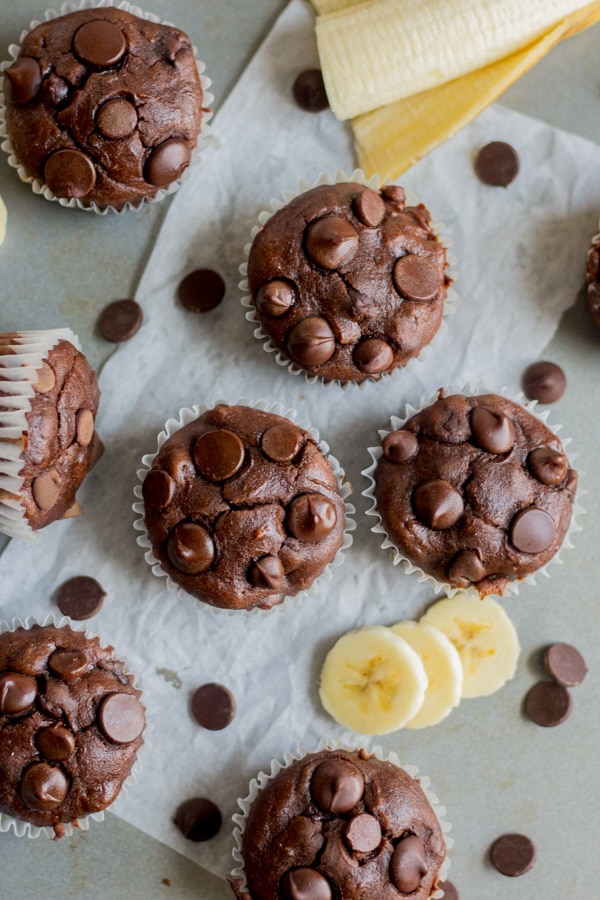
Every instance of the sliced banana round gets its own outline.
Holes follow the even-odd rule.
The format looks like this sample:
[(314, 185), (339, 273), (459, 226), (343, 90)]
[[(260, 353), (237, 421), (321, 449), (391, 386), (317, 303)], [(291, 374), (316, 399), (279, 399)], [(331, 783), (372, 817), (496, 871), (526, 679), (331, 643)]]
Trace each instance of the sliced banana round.
[(457, 649), (463, 668), (463, 681), (462, 698), (471, 698), (490, 695), (499, 689), (514, 676), (520, 651), (520, 647), (515, 627), (502, 606), (490, 597), (479, 599), (459, 592), (452, 597), (441, 600), (432, 605), (421, 619), (420, 623), (432, 625), (444, 632)]
[(358, 733), (368, 735), (382, 735), (399, 729), (415, 716), (423, 702), (428, 683), (424, 666), (419, 655), (403, 638), (382, 626), (368, 626), (344, 634), (327, 654), (321, 673), (320, 696), (324, 707), (338, 723)]
[(394, 625), (391, 630), (405, 640), (419, 655), (423, 663), (428, 680), (428, 685), (422, 706), (415, 716), (406, 723), (406, 728), (420, 728), (436, 724), (443, 720), (460, 702), (463, 684), (463, 669), (458, 651), (446, 635), (436, 627), (420, 622), (405, 620)]

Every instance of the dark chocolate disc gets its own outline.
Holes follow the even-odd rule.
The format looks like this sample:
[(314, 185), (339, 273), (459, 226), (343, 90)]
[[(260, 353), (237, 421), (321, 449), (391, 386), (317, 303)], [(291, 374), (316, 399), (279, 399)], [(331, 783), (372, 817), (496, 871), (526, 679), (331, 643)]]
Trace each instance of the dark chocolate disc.
[(519, 158), (515, 149), (506, 142), (496, 141), (487, 144), (478, 152), (475, 162), (475, 171), (480, 180), (487, 185), (505, 187), (513, 181), (519, 170)]
[(454, 556), (450, 562), (448, 570), (448, 576), (451, 584), (457, 584), (461, 587), (465, 587), (473, 583), (480, 581), (485, 575), (486, 571), (477, 550), (465, 549), (460, 551)]
[(212, 431), (206, 432), (198, 438), (194, 446), (193, 453), (194, 462), (198, 471), (207, 481), (214, 482), (225, 481), (237, 473), (243, 464), (245, 456), (245, 445), (239, 436), (233, 432), (226, 429), (219, 429)]
[(543, 658), (543, 665), (550, 676), (558, 683), (564, 686), (571, 687), (579, 685), (584, 679), (587, 672), (587, 667), (582, 656), (576, 648), (566, 643), (558, 642), (546, 648)]
[(137, 111), (134, 105), (124, 98), (115, 98), (108, 101), (101, 106), (96, 115), (96, 125), (101, 134), (108, 139), (122, 139), (131, 135), (137, 126), (138, 118)]
[(495, 454), (504, 454), (512, 450), (515, 442), (515, 432), (513, 423), (507, 416), (502, 413), (483, 406), (476, 406), (472, 410), (470, 419), (473, 439), (477, 446), (486, 451)]
[(77, 411), (75, 418), (75, 438), (78, 444), (83, 447), (87, 447), (91, 441), (94, 431), (94, 415), (91, 409), (83, 408)]
[(96, 180), (96, 172), (94, 164), (90, 157), (81, 151), (74, 149), (60, 149), (51, 154), (46, 160), (44, 167), (44, 181), (50, 189), (57, 197), (68, 198), (85, 198), (94, 187)]
[(98, 613), (102, 607), (105, 594), (104, 590), (97, 580), (89, 576), (75, 576), (65, 582), (59, 587), (56, 598), (58, 607), (63, 614), (75, 620), (86, 620)]
[(328, 322), (323, 318), (316, 316), (310, 316), (297, 323), (291, 330), (287, 338), (287, 346), (290, 356), (302, 366), (308, 368), (317, 367), (327, 362), (333, 355), (336, 349), (335, 336)]
[(332, 758), (319, 763), (313, 772), (310, 784), (310, 795), (317, 806), (322, 812), (340, 814), (347, 813), (357, 805), (363, 797), (365, 785), (363, 776), (359, 770), (348, 761), (338, 758)]
[(191, 153), (188, 143), (183, 138), (170, 138), (152, 150), (146, 162), (144, 169), (144, 176), (147, 182), (157, 187), (165, 187), (182, 176), (190, 161)]
[(251, 583), (258, 587), (268, 588), (271, 590), (279, 590), (283, 584), (284, 578), (284, 568), (280, 558), (274, 555), (268, 554), (256, 560), (250, 567), (250, 579)]
[(104, 339), (114, 343), (122, 343), (132, 338), (139, 330), (143, 322), (143, 308), (133, 299), (122, 299), (110, 303), (103, 310), (98, 320), (98, 329), (100, 334)]
[(419, 886), (423, 877), (427, 873), (428, 869), (424, 846), (419, 837), (413, 834), (408, 834), (399, 841), (395, 848), (390, 862), (389, 871), (390, 880), (401, 893), (408, 894), (416, 890)]
[(322, 72), (318, 67), (301, 72), (294, 81), (292, 90), (293, 96), (296, 103), (300, 108), (307, 112), (316, 113), (325, 110), (330, 106), (325, 89)]
[(349, 261), (355, 253), (358, 247), (359, 240), (357, 231), (347, 219), (337, 216), (327, 216), (311, 223), (307, 229), (305, 238), (306, 250), (311, 260), (319, 266), (328, 270), (334, 270), (340, 265)]
[(392, 462), (400, 464), (408, 461), (414, 457), (417, 453), (419, 448), (419, 442), (416, 436), (412, 432), (403, 430), (399, 430), (386, 435), (382, 442), (383, 455)]
[(286, 520), (286, 527), (291, 535), (302, 541), (309, 542), (317, 542), (325, 538), (334, 529), (337, 519), (337, 514), (335, 506), (329, 499), (318, 493), (302, 494), (293, 500), (288, 510)]
[(277, 423), (266, 430), (263, 434), (261, 440), (261, 449), (265, 456), (274, 462), (283, 463), (291, 462), (297, 455), (303, 445), (303, 437), (298, 428), (291, 423)]
[(362, 813), (352, 818), (347, 824), (345, 832), (345, 837), (348, 844), (355, 853), (365, 854), (370, 853), (377, 849), (381, 841), (382, 834), (380, 825), (377, 819), (373, 816), (366, 813)]
[(64, 800), (67, 795), (69, 787), (68, 781), (62, 770), (47, 763), (33, 763), (25, 772), (22, 778), (20, 792), (24, 804), (30, 809), (38, 811), (47, 811), (57, 808)]
[(330, 900), (333, 896), (330, 885), (326, 877), (316, 870), (306, 867), (288, 870), (281, 880), (280, 889), (283, 900)]
[(87, 654), (82, 650), (57, 649), (50, 656), (48, 662), (49, 668), (55, 676), (68, 683), (75, 681), (88, 672), (90, 664)]
[(124, 693), (112, 693), (105, 696), (101, 702), (98, 711), (98, 723), (103, 733), (109, 741), (120, 744), (129, 743), (137, 739), (142, 734), (145, 724), (145, 714), (144, 707), (135, 695)]
[(5, 98), (8, 103), (14, 105), (24, 105), (35, 98), (42, 82), (42, 77), (39, 62), (31, 57), (23, 56), (14, 61), (4, 72), (4, 88)]
[(457, 523), (464, 511), (464, 503), (462, 495), (455, 487), (445, 480), (438, 479), (422, 483), (416, 488), (412, 496), (412, 505), (417, 518), (428, 527), (434, 530), (443, 530), (451, 527)]
[(539, 361), (526, 368), (522, 376), (522, 387), (528, 399), (537, 400), (542, 403), (547, 404), (555, 402), (563, 396), (566, 388), (566, 378), (562, 369), (554, 363), (546, 361)]
[(47, 759), (53, 761), (64, 761), (70, 758), (74, 751), (75, 747), (75, 739), (72, 733), (63, 725), (59, 723), (53, 726), (45, 728), (37, 733), (36, 742), (39, 752)]
[(179, 831), (189, 840), (196, 842), (201, 842), (209, 840), (215, 836), (221, 828), (222, 818), (219, 808), (213, 802), (206, 798), (191, 798), (182, 803), (175, 812), (174, 822)]
[(262, 285), (256, 293), (255, 299), (255, 303), (258, 310), (262, 315), (275, 318), (279, 318), (287, 313), (295, 302), (296, 298), (296, 294), (294, 288), (291, 283), (280, 279), (274, 279)]
[(178, 285), (177, 295), (182, 306), (190, 312), (201, 314), (212, 310), (220, 304), (225, 294), (226, 287), (222, 276), (214, 270), (206, 268), (200, 268), (187, 274)]
[(56, 502), (59, 496), (62, 482), (61, 476), (54, 467), (43, 472), (35, 478), (32, 483), (32, 494), (37, 506), (44, 511), (51, 509)]
[(500, 873), (511, 877), (517, 877), (523, 875), (533, 867), (536, 859), (536, 849), (530, 838), (521, 834), (512, 833), (503, 835), (495, 840), (490, 851), (491, 862)]
[(432, 261), (425, 257), (408, 254), (397, 260), (393, 270), (393, 281), (400, 294), (409, 300), (416, 301), (428, 301), (434, 298), (441, 289), (442, 284), (436, 264)]
[(564, 453), (545, 447), (540, 447), (533, 450), (528, 454), (527, 461), (527, 466), (530, 473), (537, 480), (541, 483), (552, 486), (556, 486), (565, 480), (568, 474), (569, 468), (568, 460)]
[(194, 575), (207, 571), (213, 563), (215, 552), (214, 544), (211, 536), (205, 528), (199, 524), (188, 522), (184, 522), (177, 525), (170, 533), (167, 544), (167, 551), (169, 558), (175, 567), (185, 574)]
[(570, 714), (572, 709), (572, 696), (565, 686), (554, 681), (540, 681), (530, 689), (525, 699), (525, 710), (530, 719), (537, 724), (544, 727), (554, 727), (564, 722)]
[(50, 392), (54, 387), (56, 383), (56, 377), (54, 371), (47, 363), (42, 363), (41, 367), (36, 372), (36, 380), (33, 386), (34, 389), (37, 393), (42, 394)]
[(115, 65), (123, 56), (127, 49), (127, 43), (124, 33), (118, 26), (107, 20), (98, 20), (85, 22), (75, 33), (73, 40), (73, 51), (83, 61), (97, 67), (109, 67)]
[(532, 506), (517, 513), (511, 521), (509, 533), (511, 543), (518, 551), (531, 554), (543, 552), (551, 546), (555, 538), (556, 530), (554, 521), (547, 511)]
[(207, 683), (196, 689), (191, 697), (191, 711), (195, 720), (206, 729), (215, 731), (224, 729), (232, 722), (236, 712), (236, 702), (234, 696), (226, 686), (216, 683)]
[(353, 357), (355, 363), (358, 369), (368, 374), (379, 374), (386, 371), (393, 365), (394, 359), (394, 351), (390, 345), (386, 340), (378, 338), (366, 338), (360, 342), (354, 350)]
[(165, 508), (171, 503), (176, 491), (176, 484), (174, 480), (166, 471), (159, 469), (152, 469), (146, 476), (142, 485), (142, 494), (146, 508), (153, 510), (160, 510)]
[(353, 208), (355, 213), (362, 223), (369, 227), (377, 227), (383, 220), (385, 213), (385, 203), (379, 194), (372, 189), (366, 188), (353, 200)]
[(35, 702), (38, 687), (35, 679), (18, 673), (6, 672), (0, 676), (0, 714), (5, 715), (19, 714), (29, 708)]

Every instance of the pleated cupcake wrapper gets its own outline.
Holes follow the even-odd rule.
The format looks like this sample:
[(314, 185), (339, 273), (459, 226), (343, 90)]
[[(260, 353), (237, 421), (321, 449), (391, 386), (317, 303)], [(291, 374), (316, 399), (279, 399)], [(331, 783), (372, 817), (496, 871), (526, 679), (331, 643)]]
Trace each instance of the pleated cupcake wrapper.
[[(420, 785), (439, 822), (447, 851), (451, 850), (455, 840), (449, 834), (453, 826), (446, 820), (446, 809), (440, 802), (437, 796), (430, 788), (431, 782), (429, 776), (419, 776), (419, 769), (415, 766), (401, 763), (397, 754), (392, 751), (386, 754), (379, 745), (369, 747), (362, 743), (350, 743), (336, 739), (330, 740), (322, 739), (315, 751), (301, 746), (295, 753), (288, 752), (283, 755), (283, 763), (273, 758), (269, 772), (262, 771), (250, 781), (247, 797), (236, 800), (242, 811), (231, 816), (235, 826), (233, 833), (234, 845), (232, 853), (236, 866), (231, 873), (231, 878), (238, 882), (241, 892), (248, 890), (246, 880), (242, 850), (243, 836), (252, 804), (268, 782), (291, 764), (313, 753), (325, 750), (344, 750), (350, 752), (362, 749), (379, 760), (386, 761), (403, 770)], [(450, 860), (447, 854), (437, 875), (440, 882), (447, 880)], [(443, 898), (443, 893), (440, 889), (432, 893), (431, 898)]]
[[(87, 831), (90, 827), (90, 821), (100, 822), (104, 820), (106, 811), (115, 812), (130, 787), (136, 784), (143, 767), (141, 756), (152, 747), (147, 738), (153, 729), (153, 724), (147, 720), (152, 714), (146, 703), (146, 692), (142, 690), (140, 698), (145, 710), (146, 722), (143, 733), (143, 741), (130, 772), (123, 784), (117, 798), (105, 809), (77, 819), (77, 826), (67, 822), (61, 823), (65, 838), (77, 831)], [(30, 629), (36, 625), (69, 628), (73, 631), (84, 633), (87, 639), (94, 640), (97, 635), (69, 617), (50, 614), (41, 620), (33, 616), (22, 619), (15, 617), (9, 621), (0, 619), (0, 635), (8, 631), (13, 632), (21, 628)], [(7, 832), (12, 829), (18, 837), (36, 838), (42, 835), (54, 840), (56, 836), (53, 826), (37, 826), (0, 811), (0, 833)], [(124, 672), (127, 676), (131, 674), (125, 663)], [(124, 662), (113, 650), (112, 656)], [(133, 687), (140, 690), (134, 681)]]
[[(181, 177), (164, 188), (159, 189), (152, 198), (141, 198), (136, 201), (127, 201), (122, 207), (100, 206), (84, 199), (57, 197), (54, 193), (42, 180), (28, 174), (25, 168), (15, 156), (12, 142), (8, 133), (6, 121), (6, 102), (3, 90), (0, 89), (0, 146), (8, 155), (8, 164), (16, 170), (21, 180), (30, 185), (34, 193), (42, 196), (48, 201), (57, 201), (62, 207), (75, 208), (105, 216), (109, 212), (120, 214), (139, 209), (146, 203), (156, 203), (178, 190), (182, 183), (189, 178), (190, 170), (198, 161), (200, 154), (210, 141), (209, 137), (211, 129), (208, 123), (213, 115), (212, 105), (215, 97), (208, 89), (213, 82), (205, 73), (205, 63), (197, 58), (197, 48), (192, 45), (203, 93), (202, 102), (203, 110), (199, 135), (188, 166)], [(175, 27), (170, 21), (161, 21), (160, 17), (153, 13), (145, 12), (138, 6), (123, 0), (79, 0), (79, 2), (63, 2), (58, 12), (49, 8), (44, 14), (43, 21), (49, 21), (77, 11), (113, 7), (150, 22), (167, 26)], [(28, 29), (23, 30), (20, 36), (20, 44), (10, 44), (8, 50), (11, 59), (0, 62), (0, 75), (11, 65), (19, 55), (21, 44), (28, 33), (40, 24), (41, 20), (33, 20)]]
[[(402, 562), (407, 574), (415, 574), (420, 582), (430, 584), (435, 593), (443, 593), (450, 597), (461, 592), (478, 599), (480, 595), (475, 587), (461, 588), (452, 587), (449, 583), (441, 582), (410, 561), (397, 547), (387, 533), (378, 510), (375, 494), (376, 483), (374, 474), (383, 451), (381, 445), (374, 447), (368, 447), (368, 451), (373, 461), (362, 473), (368, 480), (368, 487), (361, 493), (373, 503), (366, 514), (377, 520), (370, 530), (374, 533), (383, 536), (382, 549), (391, 551), (392, 562), (395, 566)], [(386, 435), (401, 428), (415, 415), (439, 399), (440, 393), (445, 397), (460, 394), (467, 396), (478, 396), (484, 394), (497, 394), (520, 405), (541, 421), (557, 436), (563, 425), (550, 425), (547, 421), (551, 411), (547, 409), (540, 413), (536, 411), (537, 401), (524, 401), (524, 396), (521, 392), (515, 397), (510, 396), (506, 388), (493, 391), (480, 382), (474, 387), (468, 384), (461, 389), (455, 389), (451, 386), (444, 387), (427, 400), (422, 396), (417, 406), (406, 403), (404, 417), (390, 416), (390, 428), (378, 431), (382, 442)], [(520, 584), (534, 585), (538, 575), (551, 576), (547, 569), (550, 564), (562, 564), (561, 552), (573, 548), (571, 536), (582, 529), (576, 518), (586, 513), (580, 501), (585, 492), (579, 485), (573, 504), (570, 523), (562, 543), (553, 557), (542, 567), (518, 580), (508, 582), (501, 596), (518, 595)], [(571, 442), (571, 437), (560, 440), (572, 467), (578, 454), (567, 453), (567, 447)], [(579, 482), (582, 472), (578, 472)]]
[[(78, 338), (69, 328), (42, 331), (20, 332), (6, 336), (0, 335), (0, 344), (4, 338), (15, 352), (11, 354), (0, 355), (0, 393), (7, 396), (0, 396), (0, 532), (12, 537), (31, 540), (40, 536), (30, 526), (20, 499), (24, 478), (19, 474), (23, 467), (21, 456), (25, 446), (24, 437), (28, 431), (27, 415), (31, 409), (31, 400), (35, 392), (33, 386), (37, 380), (37, 373), (52, 348), (61, 340), (69, 341), (80, 350)], [(17, 495), (18, 499), (6, 496), (2, 491)]]
[[(447, 329), (447, 317), (455, 313), (458, 296), (452, 285), (446, 289), (441, 326), (430, 342), (422, 348), (418, 355), (409, 361), (406, 365), (381, 374), (381, 379), (368, 378), (361, 382), (332, 380), (325, 380), (321, 375), (311, 375), (282, 352), (263, 329), (250, 293), (248, 278), (248, 259), (254, 239), (271, 217), (294, 199), (314, 187), (347, 182), (355, 182), (378, 191), (382, 183), (380, 176), (374, 175), (369, 180), (361, 169), (356, 169), (349, 174), (340, 169), (333, 175), (325, 172), (320, 174), (313, 183), (301, 179), (297, 190), (283, 190), (282, 199), (272, 198), (269, 208), (262, 211), (258, 217), (258, 224), (251, 229), (251, 241), (244, 246), (246, 261), (240, 265), (239, 270), (244, 279), (238, 285), (243, 294), (241, 302), (246, 311), (245, 318), (255, 326), (254, 333), (255, 338), (261, 341), (264, 351), (273, 355), (278, 365), (287, 369), (293, 375), (303, 375), (309, 385), (319, 381), (327, 389), (335, 384), (345, 389), (352, 387), (360, 388), (370, 381), (379, 380), (392, 376), (399, 371), (413, 371), (412, 367), (423, 363), (435, 346), (438, 339)], [(449, 239), (440, 237), (445, 226), (440, 223), (431, 226), (440, 243), (446, 250), (447, 263), (446, 276), (455, 282), (458, 276), (453, 267), (456, 263), (456, 258), (449, 250), (451, 243)], [(420, 201), (410, 190), (405, 188), (407, 206), (417, 205)], [(385, 180), (383, 184), (390, 184), (390, 180)]]
[[(329, 453), (329, 445), (321, 440), (317, 429), (306, 419), (298, 420), (298, 412), (292, 408), (286, 409), (283, 404), (262, 399), (257, 401), (247, 398), (242, 398), (233, 404), (226, 400), (217, 400), (211, 403), (181, 409), (177, 419), (171, 418), (166, 422), (164, 430), (158, 435), (156, 452), (142, 456), (142, 468), (136, 470), (140, 484), (135, 486), (134, 493), (138, 501), (133, 504), (133, 509), (138, 517), (134, 522), (134, 528), (140, 532), (135, 541), (145, 550), (145, 558), (155, 575), (165, 579), (167, 589), (178, 594), (181, 600), (194, 599), (198, 607), (202, 609), (209, 607), (217, 614), (257, 616), (271, 615), (284, 607), (296, 606), (305, 599), (317, 593), (320, 584), (331, 580), (334, 568), (342, 564), (345, 553), (353, 543), (352, 532), (357, 527), (353, 516), (356, 508), (347, 501), (352, 489), (344, 479), (344, 471), (335, 457)], [(269, 609), (254, 608), (243, 610), (229, 610), (212, 606), (188, 593), (170, 577), (154, 554), (145, 523), (145, 511), (142, 496), (142, 484), (159, 450), (172, 435), (207, 411), (219, 405), (244, 406), (285, 417), (301, 428), (310, 433), (331, 465), (345, 508), (345, 525), (342, 543), (334, 558), (308, 588), (295, 595), (289, 595), (279, 604)]]

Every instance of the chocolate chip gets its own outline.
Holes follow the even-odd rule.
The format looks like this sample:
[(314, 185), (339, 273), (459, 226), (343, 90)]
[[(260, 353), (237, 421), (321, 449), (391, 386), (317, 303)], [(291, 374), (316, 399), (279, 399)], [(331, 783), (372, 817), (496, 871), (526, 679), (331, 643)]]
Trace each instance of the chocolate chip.
[(491, 862), (498, 872), (507, 876), (514, 877), (521, 876), (532, 868), (536, 860), (536, 851), (533, 842), (525, 835), (511, 833), (500, 836), (493, 842), (490, 852)]
[(104, 339), (114, 343), (122, 343), (133, 337), (141, 327), (143, 320), (143, 311), (141, 306), (135, 301), (131, 299), (123, 299), (112, 302), (105, 307), (98, 320), (98, 329), (100, 334)]
[(382, 198), (378, 193), (371, 189), (366, 188), (353, 200), (353, 208), (355, 213), (362, 223), (369, 227), (377, 227), (383, 220), (385, 213), (385, 204)]
[(261, 314), (269, 317), (278, 318), (286, 314), (295, 302), (296, 298), (296, 293), (291, 283), (278, 279), (274, 279), (261, 286), (256, 293), (255, 302), (257, 309)]
[(325, 89), (322, 73), (320, 69), (315, 68), (301, 72), (295, 80), (292, 88), (292, 92), (295, 102), (302, 110), (313, 113), (321, 112), (329, 107), (329, 103)]
[(203, 842), (211, 839), (219, 832), (222, 822), (222, 817), (219, 809), (213, 802), (206, 798), (191, 798), (180, 805), (175, 813), (174, 822), (177, 827), (186, 838), (194, 842)]
[(222, 276), (217, 272), (211, 269), (201, 268), (188, 273), (182, 280), (178, 287), (178, 298), (183, 307), (190, 312), (201, 314), (210, 311), (218, 306), (224, 298), (226, 286)]
[(79, 650), (57, 649), (50, 656), (48, 662), (49, 667), (53, 674), (65, 682), (70, 683), (78, 679), (88, 671), (89, 667), (89, 661), (87, 656), (84, 651)]
[(245, 445), (237, 434), (226, 429), (219, 429), (210, 432), (206, 432), (196, 440), (193, 450), (193, 457), (197, 470), (208, 482), (222, 482), (236, 474), (242, 466), (245, 458)]
[(402, 211), (405, 207), (405, 191), (401, 186), (392, 184), (390, 185), (384, 185), (381, 190), (381, 196), (391, 205), (395, 207), (397, 211)]
[(334, 529), (337, 519), (337, 514), (335, 506), (329, 499), (318, 493), (302, 494), (293, 500), (288, 510), (286, 518), (286, 527), (290, 534), (300, 540), (307, 542), (317, 542), (325, 538)]
[(523, 373), (521, 382), (523, 390), (528, 399), (537, 400), (542, 403), (547, 404), (555, 402), (563, 396), (566, 388), (566, 378), (562, 369), (554, 363), (546, 361), (541, 361), (528, 366)]
[(452, 882), (448, 881), (445, 881), (438, 884), (438, 888), (440, 888), (444, 893), (443, 900), (460, 900), (460, 896), (458, 890)]
[(102, 607), (105, 594), (104, 590), (97, 580), (89, 576), (76, 576), (63, 583), (58, 590), (56, 599), (60, 611), (65, 615), (75, 620), (86, 620), (97, 614)]
[(425, 257), (408, 254), (397, 260), (393, 270), (393, 281), (399, 293), (409, 300), (416, 301), (427, 301), (433, 299), (441, 289), (443, 282), (439, 275), (437, 266), (432, 261)]
[(519, 157), (514, 148), (506, 142), (495, 141), (486, 145), (478, 152), (475, 162), (475, 171), (479, 179), (484, 183), (491, 186), (506, 186), (512, 182), (518, 173), (519, 169)]
[(411, 893), (419, 887), (421, 880), (428, 870), (424, 847), (422, 841), (415, 834), (408, 834), (399, 841), (394, 850), (389, 867), (389, 877), (396, 888), (402, 893)]
[(89, 409), (81, 409), (77, 411), (75, 418), (75, 436), (78, 444), (83, 447), (87, 447), (91, 440), (94, 432), (94, 413)]
[(556, 486), (565, 480), (568, 474), (569, 468), (568, 458), (562, 453), (553, 449), (544, 447), (540, 447), (533, 450), (528, 454), (527, 461), (527, 466), (530, 473), (537, 480), (544, 485)]
[(35, 98), (42, 82), (40, 66), (37, 60), (31, 57), (24, 56), (19, 58), (5, 70), (4, 89), (6, 101), (13, 105), (24, 105)]
[(362, 813), (352, 818), (347, 824), (345, 834), (346, 839), (350, 847), (354, 852), (364, 854), (374, 851), (380, 845), (382, 833), (380, 824), (377, 819), (373, 816), (366, 813)]
[(261, 440), (261, 448), (266, 457), (275, 462), (282, 463), (291, 462), (297, 455), (303, 445), (303, 436), (295, 425), (284, 423), (278, 423), (267, 429), (263, 434)]
[(473, 439), (480, 448), (494, 454), (505, 454), (513, 448), (515, 441), (515, 430), (512, 421), (503, 413), (481, 406), (475, 406), (471, 412), (470, 420)]
[(64, 761), (71, 757), (75, 748), (75, 739), (72, 733), (63, 725), (59, 723), (53, 726), (45, 728), (39, 732), (36, 737), (36, 743), (39, 751), (45, 758), (54, 761)]
[(525, 710), (530, 719), (537, 724), (544, 727), (554, 727), (564, 722), (570, 714), (572, 709), (572, 698), (566, 687), (553, 681), (541, 681), (534, 685), (529, 691), (525, 699)]
[(35, 701), (37, 694), (37, 683), (34, 678), (21, 674), (8, 672), (0, 676), (0, 714), (7, 715), (19, 714), (29, 708)]
[(464, 511), (464, 504), (462, 496), (456, 488), (445, 480), (438, 479), (422, 483), (417, 487), (412, 496), (412, 505), (417, 518), (428, 527), (434, 530), (442, 530), (452, 527), (461, 517)]
[(61, 476), (54, 467), (45, 471), (35, 478), (32, 483), (32, 491), (33, 497), (39, 509), (45, 511), (51, 509), (59, 497), (62, 481)]
[(382, 441), (382, 448), (385, 457), (394, 463), (400, 464), (408, 461), (414, 457), (417, 453), (419, 448), (419, 443), (417, 438), (412, 432), (401, 430), (389, 433)]
[(306, 250), (310, 258), (319, 266), (328, 270), (333, 270), (343, 263), (347, 263), (357, 250), (359, 241), (358, 234), (355, 228), (347, 219), (336, 216), (326, 216), (311, 223), (307, 229), (305, 238)]
[(73, 51), (82, 61), (98, 67), (109, 67), (115, 65), (123, 56), (127, 49), (127, 42), (124, 34), (118, 26), (106, 20), (99, 20), (85, 22), (75, 33), (73, 40)]
[(281, 880), (280, 889), (283, 900), (330, 900), (333, 896), (329, 882), (319, 871), (306, 867), (288, 870)]
[(84, 198), (93, 189), (96, 179), (96, 173), (93, 161), (81, 151), (73, 149), (62, 149), (54, 152), (47, 159), (44, 166), (44, 181), (50, 189), (57, 197), (72, 198)]
[(66, 777), (62, 770), (47, 763), (33, 763), (25, 772), (22, 779), (20, 791), (21, 798), (28, 808), (38, 811), (48, 811), (56, 808), (63, 802), (68, 792), (69, 785)]
[(394, 353), (392, 348), (389, 343), (385, 340), (377, 338), (367, 338), (359, 343), (353, 353), (353, 358), (356, 365), (361, 371), (370, 374), (379, 374), (389, 369), (392, 365), (394, 361)]
[(52, 368), (47, 363), (43, 363), (36, 373), (37, 379), (33, 385), (35, 391), (40, 394), (44, 394), (50, 392), (54, 387), (56, 383), (56, 377)]
[(322, 812), (340, 814), (347, 813), (357, 805), (363, 797), (365, 785), (363, 776), (357, 768), (345, 759), (334, 758), (320, 762), (313, 772), (310, 784), (310, 795), (317, 806)]
[(152, 469), (146, 476), (142, 485), (142, 494), (146, 508), (152, 510), (161, 510), (167, 507), (171, 503), (176, 491), (176, 485), (175, 481), (166, 471), (159, 469)]
[(336, 349), (335, 336), (329, 324), (325, 319), (315, 316), (310, 316), (298, 322), (290, 332), (287, 339), (287, 346), (290, 356), (302, 366), (309, 368), (320, 366), (329, 360), (333, 355)]
[(510, 524), (509, 535), (510, 541), (515, 548), (521, 552), (531, 554), (543, 552), (551, 546), (554, 541), (556, 530), (553, 518), (545, 511), (533, 506), (516, 513)]
[(146, 162), (144, 169), (144, 176), (147, 182), (157, 187), (166, 187), (181, 176), (189, 164), (191, 152), (186, 140), (179, 138), (170, 138), (152, 150)]
[(103, 698), (98, 711), (98, 722), (102, 731), (109, 741), (120, 744), (129, 743), (137, 739), (142, 734), (145, 724), (145, 713), (144, 708), (138, 698), (133, 695), (125, 693), (110, 693)]
[(267, 554), (257, 560), (251, 565), (249, 575), (251, 583), (258, 587), (264, 587), (273, 590), (278, 590), (282, 586), (284, 579), (284, 568), (280, 558), (274, 555)]
[(199, 524), (188, 522), (184, 522), (177, 525), (170, 533), (167, 544), (167, 551), (169, 558), (175, 567), (185, 574), (194, 575), (207, 571), (212, 564), (215, 554), (214, 543), (209, 533)]
[(546, 648), (543, 658), (543, 665), (550, 676), (559, 684), (569, 687), (577, 686), (583, 681), (587, 673), (587, 667), (583, 658), (576, 648), (568, 644), (560, 642)]
[(124, 98), (115, 98), (106, 102), (101, 106), (96, 115), (96, 125), (101, 134), (108, 139), (121, 139), (130, 136), (136, 128), (138, 120), (137, 110), (134, 105)]
[(222, 684), (214, 683), (207, 683), (196, 689), (191, 697), (191, 708), (192, 714), (198, 724), (209, 730), (222, 730), (232, 723), (236, 710), (236, 701), (230, 690)]
[(460, 551), (454, 556), (449, 565), (448, 574), (451, 584), (459, 584), (459, 586), (464, 587), (479, 581), (485, 576), (486, 572), (477, 550), (464, 549)]

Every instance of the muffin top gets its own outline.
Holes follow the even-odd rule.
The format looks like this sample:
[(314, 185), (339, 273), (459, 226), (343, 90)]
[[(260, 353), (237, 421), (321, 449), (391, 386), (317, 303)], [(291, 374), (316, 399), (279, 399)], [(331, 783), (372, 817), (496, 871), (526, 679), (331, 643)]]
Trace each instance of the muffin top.
[(162, 445), (142, 485), (145, 521), (153, 552), (168, 575), (187, 592), (210, 605), (231, 609), (268, 608), (309, 587), (341, 547), (345, 522), (344, 504), (330, 463), (312, 436), (286, 418), (250, 407), (218, 405), (176, 432)]
[(60, 823), (75, 823), (79, 818), (104, 809), (115, 800), (132, 767), (142, 742), (145, 714), (139, 691), (133, 687), (133, 676), (125, 673), (123, 663), (113, 658), (111, 647), (101, 648), (97, 638), (89, 639), (84, 634), (65, 627), (35, 625), (31, 629), (20, 628), (0, 634), (0, 811), (37, 826), (53, 826), (58, 837), (65, 832)]
[(242, 853), (249, 896), (254, 900), (339, 900), (397, 900), (404, 897), (420, 900), (430, 897), (436, 887), (438, 871), (445, 857), (445, 846), (438, 820), (418, 782), (397, 766), (368, 755), (365, 751), (324, 750), (307, 756), (289, 765), (268, 781), (252, 804), (242, 838)]
[(411, 418), (401, 429), (387, 434), (382, 443), (382, 453), (374, 473), (377, 509), (389, 538), (407, 559), (441, 582), (462, 589), (474, 586), (482, 596), (492, 593), (502, 594), (508, 583), (534, 572), (550, 560), (560, 547), (569, 526), (578, 474), (572, 469), (559, 439), (536, 417), (512, 401), (497, 395), (490, 394), (472, 397), (457, 395), (443, 397)]
[(449, 278), (446, 274), (446, 253), (430, 223), (430, 214), (424, 205), (406, 206), (403, 188), (392, 184), (378, 192), (355, 182), (318, 186), (300, 195), (269, 218), (252, 243), (248, 264), (248, 281), (260, 325), (284, 356), (311, 375), (342, 382), (377, 379), (413, 358), (430, 342), (440, 326)]
[(7, 127), (16, 157), (29, 175), (45, 183), (60, 198), (79, 198), (84, 205), (120, 208), (126, 203), (149, 198), (181, 176), (188, 164), (200, 130), (203, 93), (189, 37), (174, 27), (151, 23), (112, 6), (78, 11), (40, 24), (24, 37), (17, 60), (4, 72), (4, 89), (7, 102)]

